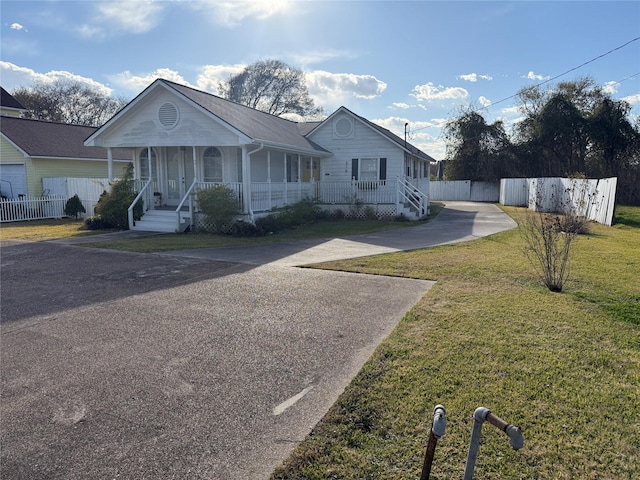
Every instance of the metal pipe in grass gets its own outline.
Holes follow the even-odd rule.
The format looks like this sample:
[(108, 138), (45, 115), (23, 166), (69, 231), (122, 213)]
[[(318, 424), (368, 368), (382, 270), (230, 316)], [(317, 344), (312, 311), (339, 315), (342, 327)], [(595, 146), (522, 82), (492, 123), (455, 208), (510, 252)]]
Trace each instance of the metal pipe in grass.
[(445, 433), (446, 425), (446, 412), (443, 405), (438, 405), (434, 408), (432, 425), (426, 450), (425, 455), (422, 472), (420, 480), (428, 480), (430, 475), (431, 467), (433, 460), (438, 439), (442, 437)]
[(524, 441), (520, 427), (515, 426), (506, 422), (490, 412), (490, 410), (484, 407), (478, 407), (474, 413), (474, 422), (470, 444), (464, 476), (464, 480), (472, 480), (480, 442), (481, 432), (482, 426), (485, 420), (501, 430), (509, 436), (511, 445), (514, 450), (518, 450), (523, 447)]

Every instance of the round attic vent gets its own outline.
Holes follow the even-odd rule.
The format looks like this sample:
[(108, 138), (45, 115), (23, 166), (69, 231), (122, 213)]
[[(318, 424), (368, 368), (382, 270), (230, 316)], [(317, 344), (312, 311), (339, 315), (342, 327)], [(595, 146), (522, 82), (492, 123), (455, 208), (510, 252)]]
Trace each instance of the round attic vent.
[(170, 129), (176, 126), (178, 122), (179, 117), (179, 113), (177, 108), (175, 104), (168, 102), (162, 104), (159, 108), (158, 113), (158, 119), (161, 125), (166, 129)]
[(342, 137), (350, 137), (353, 133), (353, 123), (350, 118), (342, 117), (337, 119), (334, 125), (334, 129), (337, 136)]

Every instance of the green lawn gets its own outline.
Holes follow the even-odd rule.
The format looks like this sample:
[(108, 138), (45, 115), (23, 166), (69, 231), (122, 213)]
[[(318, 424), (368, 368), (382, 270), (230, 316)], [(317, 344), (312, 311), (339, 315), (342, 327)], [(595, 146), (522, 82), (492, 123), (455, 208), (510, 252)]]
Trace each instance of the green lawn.
[[(517, 229), (467, 243), (324, 264), (320, 268), (438, 280), (436, 284), (408, 314), (375, 353), (316, 428), (272, 478), (277, 479), (419, 479), (433, 406), (440, 403), (447, 407), (447, 429), (436, 450), (431, 479), (460, 479), (463, 475), (475, 408), (483, 405), (506, 420), (522, 427), (526, 445), (518, 452), (511, 450), (506, 435), (485, 423), (474, 478), (491, 479), (640, 479), (640, 208), (620, 207), (617, 212), (619, 224), (613, 227), (591, 225), (592, 234), (578, 238), (571, 264), (571, 277), (562, 294), (552, 293), (541, 286), (522, 253), (523, 245)], [(517, 220), (522, 213), (521, 209), (505, 208)]]

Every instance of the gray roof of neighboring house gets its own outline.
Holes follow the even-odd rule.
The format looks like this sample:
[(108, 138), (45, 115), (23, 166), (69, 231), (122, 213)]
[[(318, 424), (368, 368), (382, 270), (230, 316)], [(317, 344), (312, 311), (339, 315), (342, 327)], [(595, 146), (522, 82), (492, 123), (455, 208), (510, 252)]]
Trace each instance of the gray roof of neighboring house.
[[(7, 117), (1, 117), (0, 122), (0, 130), (3, 135), (30, 157), (68, 158), (79, 159), (107, 159), (107, 149), (100, 147), (88, 147), (84, 145), (84, 140), (95, 131), (96, 127), (91, 127), (50, 122), (38, 120)], [(113, 149), (113, 160), (131, 160), (133, 155), (131, 149)]]
[(0, 98), (0, 107), (7, 108), (19, 110), (26, 110), (26, 108), (7, 91), (2, 87), (0, 87), (1, 91)]
[(288, 146), (305, 150), (314, 150), (320, 153), (331, 153), (302, 135), (298, 127), (298, 123), (257, 110), (192, 88), (161, 79), (159, 81), (183, 95), (209, 112), (256, 142), (264, 141), (269, 143)]

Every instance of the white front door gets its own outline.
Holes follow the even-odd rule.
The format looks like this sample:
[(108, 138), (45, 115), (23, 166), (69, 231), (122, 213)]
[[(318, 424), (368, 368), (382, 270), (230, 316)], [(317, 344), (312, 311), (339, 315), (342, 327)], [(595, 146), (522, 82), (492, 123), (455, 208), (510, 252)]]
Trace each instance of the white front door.
[(166, 165), (167, 171), (166, 200), (166, 204), (172, 206), (177, 206), (184, 196), (187, 190), (192, 184), (194, 177), (194, 169), (192, 155), (191, 156), (192, 149), (183, 147), (167, 147), (167, 161)]

